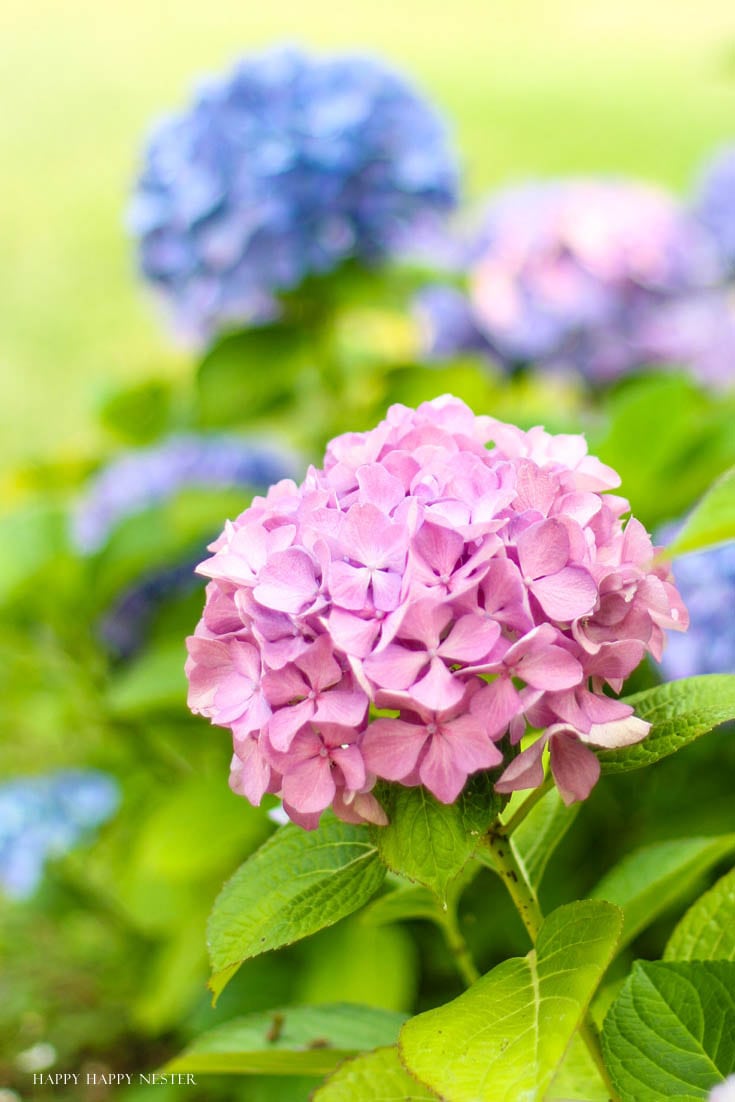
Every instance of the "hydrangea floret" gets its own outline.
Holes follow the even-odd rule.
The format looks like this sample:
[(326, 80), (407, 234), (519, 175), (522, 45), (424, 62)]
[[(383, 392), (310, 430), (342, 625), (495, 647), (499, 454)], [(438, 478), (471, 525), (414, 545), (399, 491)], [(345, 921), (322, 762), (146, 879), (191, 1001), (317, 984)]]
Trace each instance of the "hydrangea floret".
[[(650, 728), (614, 695), (647, 651), (660, 658), (666, 628), (684, 630), (688, 618), (667, 567), (656, 563), (651, 539), (617, 493), (618, 475), (588, 453), (584, 437), (521, 429), (473, 412), (459, 400), (445, 395), (414, 410), (396, 404), (374, 430), (340, 436), (329, 444), (322, 469), (311, 468), (301, 484), (282, 480), (227, 526), (198, 570), (209, 580), (203, 617), (188, 644), (189, 706), (234, 735), (231, 787), (257, 805), (266, 792), (279, 794), (291, 819), (309, 829), (329, 805), (344, 820), (385, 823), (385, 812), (372, 790), (378, 778), (408, 786), (424, 785), (441, 802), (454, 802), (471, 773), (496, 768), (500, 793), (537, 786), (543, 778), (543, 749), (548, 746), (553, 777), (567, 803), (587, 797), (601, 770), (593, 748), (627, 745), (644, 738)], [(542, 734), (518, 751), (528, 727)]]
[(735, 277), (735, 142), (720, 148), (705, 166), (700, 179), (694, 205), (696, 215), (711, 234), (717, 245), (730, 277)]
[(161, 123), (150, 138), (130, 210), (130, 227), (138, 240), (141, 271), (171, 307), (178, 330), (200, 343), (225, 330), (273, 318), (279, 314), (279, 295), (298, 286), (308, 276), (329, 272), (350, 257), (372, 264), (434, 227), (457, 202), (458, 170), (441, 117), (404, 79), (376, 59), (358, 55), (312, 56), (297, 49), (280, 47), (240, 60), (228, 74), (203, 84), (189, 109)]

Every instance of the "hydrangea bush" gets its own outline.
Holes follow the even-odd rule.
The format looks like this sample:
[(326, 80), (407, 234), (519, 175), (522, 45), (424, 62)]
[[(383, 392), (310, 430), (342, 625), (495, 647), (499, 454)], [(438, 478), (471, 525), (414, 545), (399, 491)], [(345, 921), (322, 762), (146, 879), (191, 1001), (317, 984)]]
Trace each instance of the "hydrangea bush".
[[(551, 368), (574, 369), (598, 385), (648, 365), (685, 364), (710, 383), (721, 384), (734, 378), (731, 360), (733, 320), (719, 287), (726, 275), (719, 247), (708, 227), (666, 193), (650, 185), (594, 178), (534, 183), (509, 188), (490, 200), (465, 256), (469, 287), (468, 296), (446, 287), (418, 298), (428, 346), (435, 356), (481, 347), (506, 366), (532, 363)], [(721, 334), (730, 334), (723, 347)]]
[(278, 48), (239, 61), (227, 76), (202, 83), (189, 109), (160, 123), (150, 138), (128, 219), (138, 241), (141, 272), (168, 302), (179, 330), (202, 342), (219, 332), (277, 316), (279, 295), (298, 286), (307, 276), (327, 273), (351, 257), (370, 264), (383, 260), (456, 204), (458, 172), (441, 119), (402, 77), (371, 57), (343, 55), (315, 57), (293, 48)]
[[(425, 787), (444, 803), (454, 802), (471, 773), (505, 763), (498, 791), (536, 786), (544, 778), (540, 755), (548, 742), (555, 779), (566, 801), (586, 798), (600, 771), (589, 745), (618, 746), (638, 741), (649, 731), (630, 706), (610, 698), (648, 651), (660, 658), (665, 628), (686, 629), (688, 616), (665, 566), (654, 566), (652, 541), (637, 520), (620, 521), (629, 503), (609, 492), (620, 483), (614, 472), (587, 454), (583, 438), (522, 430), (473, 413), (462, 403), (447, 396), (413, 410), (394, 405), (384, 422), (368, 433), (343, 435), (328, 447), (323, 470), (311, 469), (301, 485), (281, 481), (228, 526), (198, 571), (211, 579), (204, 616), (189, 644), (190, 707), (234, 732), (232, 786), (255, 803), (268, 791), (280, 792), (290, 817), (312, 828), (328, 805), (347, 821), (386, 821), (371, 791), (377, 778)], [(498, 745), (510, 733), (510, 746), (518, 746), (528, 723), (546, 734), (514, 758)]]

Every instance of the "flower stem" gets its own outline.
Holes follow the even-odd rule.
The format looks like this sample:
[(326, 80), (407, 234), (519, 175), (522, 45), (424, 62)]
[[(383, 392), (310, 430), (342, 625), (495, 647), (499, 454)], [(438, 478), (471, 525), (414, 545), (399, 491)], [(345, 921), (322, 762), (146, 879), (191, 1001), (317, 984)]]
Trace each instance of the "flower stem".
[[(528, 799), (506, 825), (496, 822), (485, 837), (485, 843), (492, 865), (503, 881), (534, 946), (543, 920), (543, 914), (535, 891), (509, 837), (509, 828), (519, 814), (532, 799)], [(613, 1102), (619, 1102), (615, 1092), (605, 1065), (596, 1028), (587, 1014), (578, 1028), (578, 1032)]]
[(553, 785), (553, 777), (549, 773), (540, 785), (533, 789), (528, 797), (519, 805), (511, 816), (504, 824), (503, 829), (506, 835), (511, 835), (533, 809), (550, 790)]
[(497, 822), (486, 835), (486, 844), (489, 851), (492, 864), (504, 883), (533, 944), (535, 944), (539, 929), (543, 920), (543, 915), (535, 892), (528, 879), (526, 872), (519, 860), (507, 831), (507, 827)]
[(468, 988), (480, 978), (480, 974), (473, 960), (467, 944), (459, 928), (455, 908), (450, 905), (447, 910), (441, 913), (440, 924), (445, 937), (446, 944), (453, 958), (459, 974)]

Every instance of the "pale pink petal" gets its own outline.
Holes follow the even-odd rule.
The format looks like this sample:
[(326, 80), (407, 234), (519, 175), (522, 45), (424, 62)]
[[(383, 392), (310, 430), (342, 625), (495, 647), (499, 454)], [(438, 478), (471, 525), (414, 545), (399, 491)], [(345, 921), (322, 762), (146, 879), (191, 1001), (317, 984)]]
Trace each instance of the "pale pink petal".
[(395, 610), (398, 606), (400, 601), (403, 579), (402, 575), (396, 572), (379, 570), (372, 573), (372, 591), (375, 607), (379, 610), (389, 612)]
[(550, 736), (550, 763), (555, 782), (566, 805), (586, 799), (599, 778), (600, 772), (600, 764), (596, 755), (579, 741), (574, 733), (561, 731)]
[(522, 657), (513, 668), (515, 673), (532, 687), (554, 691), (566, 689), (578, 684), (584, 676), (584, 670), (575, 657), (561, 647), (552, 645), (537, 649)]
[(324, 693), (318, 698), (314, 719), (317, 724), (326, 723), (337, 724), (347, 728), (356, 728), (362, 723), (369, 703), (366, 694), (358, 690), (349, 690), (333, 689)]
[(382, 650), (368, 656), (363, 663), (363, 669), (368, 678), (383, 688), (404, 690), (411, 686), (422, 670), (426, 667), (428, 660), (426, 652), (422, 650), (410, 650), (397, 644), (390, 644)]
[(460, 793), (467, 779), (467, 772), (457, 763), (450, 741), (438, 733), (432, 737), (426, 753), (419, 766), (419, 773), (422, 783), (440, 801), (447, 804), (454, 802)]
[(360, 496), (361, 501), (374, 505), (384, 514), (390, 514), (393, 510), (405, 497), (405, 487), (401, 480), (390, 473), (382, 463), (365, 464), (356, 471), (357, 481), (361, 491)]
[(332, 760), (341, 771), (347, 788), (355, 790), (361, 789), (366, 784), (366, 772), (364, 760), (359, 748), (354, 744), (332, 749), (330, 756)]
[(506, 794), (514, 791), (538, 787), (543, 782), (544, 776), (542, 757), (546, 739), (543, 735), (537, 741), (517, 755), (510, 763), (496, 783), (495, 788), (499, 793)]
[(453, 662), (477, 663), (486, 660), (490, 655), (500, 635), (500, 626), (495, 622), (473, 614), (467, 614), (456, 621), (447, 637), (438, 648), (438, 653)]
[(271, 767), (261, 753), (256, 740), (251, 738), (244, 742), (232, 760), (229, 784), (233, 792), (246, 797), (253, 806), (259, 806), (263, 796), (268, 789), (271, 778)]
[(344, 562), (333, 562), (330, 568), (328, 578), (328, 584), (331, 597), (335, 606), (352, 611), (360, 611), (365, 608), (367, 601), (367, 593), (371, 578), (369, 570), (365, 567), (356, 567)]
[(544, 611), (551, 619), (561, 622), (566, 622), (591, 613), (597, 601), (597, 588), (589, 572), (585, 568), (571, 566), (566, 567), (555, 574), (534, 580), (531, 590)]
[(444, 575), (449, 578), (463, 552), (464, 546), (464, 539), (455, 531), (426, 521), (421, 527), (414, 538), (413, 545), (414, 550), (431, 570), (431, 572), (439, 576)]
[(609, 748), (623, 747), (637, 743), (646, 737), (650, 731), (651, 724), (632, 715), (625, 718), (602, 724), (593, 724), (588, 734), (584, 736), (585, 741), (594, 745)]
[(537, 579), (556, 573), (566, 566), (569, 558), (569, 537), (565, 526), (557, 519), (550, 519), (530, 526), (518, 536), (517, 546), (521, 571), (524, 578)]
[(314, 701), (307, 699), (288, 707), (283, 707), (273, 713), (268, 721), (266, 730), (271, 746), (276, 750), (282, 752), (288, 751), (295, 735), (314, 715)]
[(361, 746), (363, 758), (368, 769), (384, 779), (397, 781), (402, 780), (414, 769), (420, 752), (427, 738), (427, 732), (425, 726), (406, 722), (398, 719), (380, 718), (369, 725), (362, 739)]
[(416, 683), (408, 687), (408, 691), (413, 699), (426, 709), (438, 712), (450, 708), (461, 700), (466, 688), (459, 678), (453, 676), (439, 657), (431, 661), (428, 672)]
[(329, 758), (317, 756), (301, 762), (283, 776), (282, 789), (284, 803), (303, 813), (321, 812), (331, 803), (336, 791)]
[(384, 810), (372, 793), (352, 793), (338, 789), (333, 804), (333, 809), (336, 816), (346, 822), (355, 824), (370, 823), (380, 826), (388, 826), (388, 818)]
[(293, 548), (273, 554), (260, 573), (259, 581), (253, 591), (255, 599), (267, 608), (288, 613), (297, 613), (314, 603), (317, 596), (319, 588), (316, 578), (314, 561), (306, 551)]
[(467, 774), (499, 764), (502, 760), (502, 753), (489, 737), (484, 725), (479, 718), (471, 715), (463, 715), (441, 726), (442, 733), (451, 744), (455, 761)]
[(362, 619), (350, 612), (339, 608), (332, 608), (327, 621), (329, 633), (336, 647), (342, 650), (345, 654), (359, 658), (365, 658), (370, 652), (380, 630), (379, 624), (373, 619)]

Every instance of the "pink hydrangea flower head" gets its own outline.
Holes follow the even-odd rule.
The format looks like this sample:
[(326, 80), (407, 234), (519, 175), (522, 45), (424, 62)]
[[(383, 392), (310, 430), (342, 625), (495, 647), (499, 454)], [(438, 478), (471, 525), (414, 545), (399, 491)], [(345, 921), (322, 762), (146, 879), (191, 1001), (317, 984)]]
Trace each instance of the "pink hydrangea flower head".
[[(445, 396), (412, 409), (396, 404), (373, 431), (341, 435), (328, 446), (323, 467), (310, 469), (301, 485), (282, 481), (227, 525), (198, 571), (209, 579), (204, 615), (188, 645), (189, 706), (232, 733), (234, 752), (231, 788), (257, 805), (265, 793), (278, 794), (291, 820), (312, 829), (328, 806), (345, 821), (385, 823), (385, 813), (372, 790), (379, 779), (408, 786), (423, 785), (441, 802), (453, 802), (472, 773), (497, 768), (500, 793), (538, 785), (543, 777), (544, 749), (564, 800), (585, 799), (600, 774), (594, 747), (623, 746), (645, 737), (648, 727), (614, 696), (647, 651), (659, 657), (666, 629), (685, 630), (688, 616), (666, 567), (657, 564), (651, 539), (618, 494), (616, 473), (588, 454), (583, 437), (549, 434), (537, 427), (527, 432), (473, 412), (455, 397)], [(530, 746), (516, 750), (529, 725), (542, 732)]]

